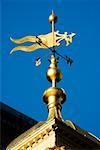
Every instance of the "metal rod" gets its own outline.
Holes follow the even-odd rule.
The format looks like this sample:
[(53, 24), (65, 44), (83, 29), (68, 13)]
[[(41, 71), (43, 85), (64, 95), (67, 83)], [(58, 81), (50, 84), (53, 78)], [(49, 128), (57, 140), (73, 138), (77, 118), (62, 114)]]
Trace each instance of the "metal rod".
[(52, 87), (56, 87), (56, 83), (55, 79), (53, 80), (52, 81)]
[[(52, 49), (52, 53), (55, 57), (55, 52), (54, 39), (54, 31), (55, 29), (54, 20), (52, 20), (52, 41), (53, 45)], [(54, 15), (54, 12), (52, 10), (52, 15)]]

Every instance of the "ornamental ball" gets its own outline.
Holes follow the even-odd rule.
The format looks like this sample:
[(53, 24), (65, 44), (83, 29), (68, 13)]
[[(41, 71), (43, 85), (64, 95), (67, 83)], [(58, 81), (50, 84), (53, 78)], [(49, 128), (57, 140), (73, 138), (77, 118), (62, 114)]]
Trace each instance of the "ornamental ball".
[(62, 78), (62, 73), (60, 69), (56, 68), (49, 68), (46, 74), (48, 81), (52, 82), (52, 80), (56, 80), (56, 82), (59, 82)]
[(49, 21), (51, 24), (53, 20), (55, 24), (57, 21), (57, 16), (56, 16), (53, 14), (52, 13), (49, 17)]

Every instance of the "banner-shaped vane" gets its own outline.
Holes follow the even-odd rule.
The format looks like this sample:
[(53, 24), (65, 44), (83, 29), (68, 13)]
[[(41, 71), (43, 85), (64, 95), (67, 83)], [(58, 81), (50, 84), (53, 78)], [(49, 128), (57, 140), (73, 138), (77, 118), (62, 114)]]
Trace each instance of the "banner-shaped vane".
[(77, 35), (74, 33), (68, 34), (66, 31), (64, 34), (60, 34), (59, 31), (55, 31), (57, 32), (54, 32), (54, 36), (53, 37), (52, 32), (44, 35), (34, 36), (26, 36), (22, 38), (18, 39), (16, 39), (10, 38), (12, 42), (13, 42), (17, 44), (22, 44), (26, 42), (33, 42), (33, 44), (29, 46), (27, 46), (21, 45), (16, 47), (11, 50), (10, 54), (15, 51), (21, 50), (22, 51), (31, 52), (40, 48), (44, 48), (45, 49), (55, 46), (59, 46), (61, 41), (64, 40), (66, 41), (66, 46), (68, 46), (71, 42), (72, 44), (72, 40), (73, 36)]

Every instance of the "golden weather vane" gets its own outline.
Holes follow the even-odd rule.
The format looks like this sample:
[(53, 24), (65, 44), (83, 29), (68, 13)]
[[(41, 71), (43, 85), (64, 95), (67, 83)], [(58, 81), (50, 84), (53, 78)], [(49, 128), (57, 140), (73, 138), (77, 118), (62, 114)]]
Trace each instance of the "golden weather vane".
[(10, 54), (15, 51), (19, 50), (29, 52), (31, 52), (40, 48), (45, 48), (49, 47), (60, 46), (60, 42), (63, 40), (67, 41), (66, 42), (66, 46), (68, 46), (71, 42), (72, 44), (72, 37), (76, 34), (74, 33), (68, 34), (66, 31), (64, 34), (60, 34), (59, 31), (55, 31), (57, 32), (54, 32), (54, 39), (52, 42), (52, 33), (49, 33), (45, 35), (39, 35), (38, 37), (36, 36), (25, 36), (24, 38), (16, 39), (10, 38), (12, 42), (16, 43), (17, 44), (22, 44), (26, 42), (31, 42), (35, 43), (30, 46), (18, 46), (12, 49), (10, 53)]
[[(17, 46), (13, 48), (10, 52), (11, 55), (14, 51), (22, 50), (20, 51), (30, 52), (34, 51), (40, 48), (46, 49), (50, 49), (50, 51), (52, 47), (52, 52), (53, 52), (60, 56), (61, 57), (67, 60), (67, 64), (69, 60), (70, 63), (70, 59), (66, 57), (62, 57), (60, 54), (55, 51), (55, 47), (56, 47), (60, 46), (60, 42), (64, 40), (66, 41), (66, 46), (68, 46), (71, 42), (72, 44), (73, 36), (77, 35), (74, 33), (67, 34), (69, 33), (67, 32), (62, 33), (64, 34), (59, 33), (59, 31), (55, 31), (55, 27), (54, 26), (57, 20), (57, 18), (52, 10), (52, 14), (49, 17), (49, 21), (52, 25), (52, 32), (51, 32), (47, 34), (35, 36), (26, 36), (22, 38), (18, 39), (16, 39), (10, 38), (11, 41), (17, 44), (20, 44), (20, 45), (20, 46)], [(26, 42), (33, 42), (33, 44), (29, 46), (27, 46), (21, 45), (21, 44), (25, 43)], [(39, 57), (36, 61), (36, 66), (37, 66), (41, 64), (41, 61)]]
[(35, 43), (29, 46), (23, 46), (21, 45), (16, 47), (11, 50), (10, 54), (15, 51), (19, 50), (29, 52), (31, 52), (40, 48), (48, 48), (56, 46), (60, 46), (60, 42), (63, 40), (67, 41), (66, 42), (66, 46), (68, 46), (71, 42), (72, 44), (72, 39), (74, 35), (75, 37), (75, 33), (68, 34), (68, 32), (64, 32), (64, 34), (60, 34), (59, 31), (56, 31), (55, 33), (54, 28), (54, 23), (55, 23), (52, 18), (52, 15), (54, 15), (53, 11), (51, 16), (50, 14), (49, 20), (52, 24), (52, 32), (44, 35), (34, 36), (26, 36), (22, 38), (18, 39), (16, 39), (10, 38), (11, 41), (17, 44), (22, 44), (26, 42), (31, 42)]

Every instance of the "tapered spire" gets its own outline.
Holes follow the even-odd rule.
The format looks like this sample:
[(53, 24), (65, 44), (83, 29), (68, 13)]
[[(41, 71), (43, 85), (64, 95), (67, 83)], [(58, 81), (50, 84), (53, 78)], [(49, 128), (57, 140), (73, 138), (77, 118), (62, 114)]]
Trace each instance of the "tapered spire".
[(57, 63), (58, 65), (58, 60), (56, 59), (54, 55), (51, 55), (50, 65), (46, 75), (49, 82), (50, 80), (51, 84), (51, 88), (50, 86), (47, 90), (46, 89), (43, 95), (43, 99), (44, 101), (47, 105), (49, 114), (48, 115), (48, 119), (56, 118), (60, 120), (64, 120), (63, 119), (61, 115), (61, 110), (62, 106), (61, 105), (65, 102), (66, 98), (66, 94), (64, 90), (63, 89), (56, 86), (56, 83), (60, 81), (62, 77), (62, 73), (60, 69), (59, 70)]
[[(46, 90), (45, 91), (43, 95), (43, 99), (44, 101), (47, 105), (49, 114), (48, 115), (48, 119), (55, 118), (60, 119), (58, 120), (63, 120), (62, 116), (61, 115), (61, 110), (62, 106), (61, 106), (64, 102), (66, 99), (66, 95), (65, 91), (61, 88), (59, 88), (56, 86), (57, 82), (59, 82), (62, 78), (62, 73), (60, 69), (58, 67), (58, 60), (55, 56), (55, 51), (56, 53), (55, 47), (52, 48), (52, 53), (50, 61), (50, 65), (47, 71), (46, 76), (49, 82), (51, 82), (51, 87), (50, 87)], [(55, 41), (54, 36), (54, 25), (57, 20), (57, 18), (52, 10), (52, 14), (49, 17), (49, 21), (52, 25), (52, 38), (53, 42)]]

